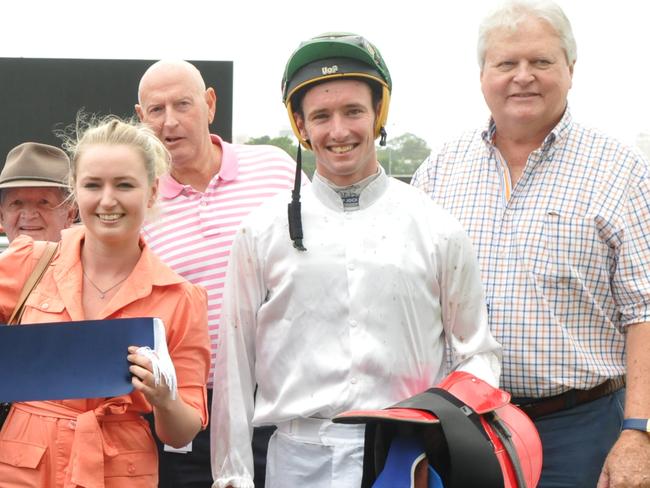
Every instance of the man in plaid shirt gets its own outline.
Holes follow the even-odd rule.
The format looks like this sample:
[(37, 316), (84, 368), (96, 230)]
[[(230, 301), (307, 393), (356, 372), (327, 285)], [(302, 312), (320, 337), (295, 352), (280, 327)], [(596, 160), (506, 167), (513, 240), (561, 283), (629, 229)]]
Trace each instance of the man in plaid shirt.
[(466, 228), (476, 248), (482, 270), (492, 332), (504, 347), (502, 385), (535, 421), (544, 445), (544, 467), (539, 487), (588, 487), (650, 486), (650, 336), (650, 165), (638, 154), (609, 137), (575, 123), (566, 103), (576, 59), (576, 47), (569, 21), (557, 5), (549, 1), (512, 0), (485, 18), (479, 30), (478, 51), (482, 91), (492, 116), (486, 126), (445, 145), (420, 166), (412, 182), (457, 217)]

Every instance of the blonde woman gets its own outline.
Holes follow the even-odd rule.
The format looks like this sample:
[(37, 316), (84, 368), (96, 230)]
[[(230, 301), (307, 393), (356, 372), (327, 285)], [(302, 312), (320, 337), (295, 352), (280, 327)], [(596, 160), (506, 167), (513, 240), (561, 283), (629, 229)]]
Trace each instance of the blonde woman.
[[(158, 483), (157, 451), (148, 423), (140, 415), (153, 411), (156, 433), (164, 443), (177, 447), (187, 444), (207, 422), (206, 392), (205, 388), (210, 360), (205, 291), (177, 275), (153, 254), (140, 237), (140, 227), (156, 199), (159, 175), (169, 161), (168, 152), (146, 127), (110, 118), (90, 126), (67, 145), (71, 156), (71, 183), (82, 223), (63, 232), (60, 249), (43, 278), (28, 300), (22, 322), (27, 323), (151, 316), (160, 317), (165, 325), (169, 351), (176, 370), (178, 394), (174, 397), (165, 383), (155, 384), (150, 359), (135, 353), (138, 344), (123, 353), (131, 364), (134, 390), (131, 394), (113, 398), (15, 403), (0, 434), (0, 484), (4, 487), (156, 487)], [(9, 318), (23, 284), (38, 259), (33, 239), (20, 236), (0, 257), (0, 321)], [(79, 368), (92, 368), (93, 364), (80, 364)]]

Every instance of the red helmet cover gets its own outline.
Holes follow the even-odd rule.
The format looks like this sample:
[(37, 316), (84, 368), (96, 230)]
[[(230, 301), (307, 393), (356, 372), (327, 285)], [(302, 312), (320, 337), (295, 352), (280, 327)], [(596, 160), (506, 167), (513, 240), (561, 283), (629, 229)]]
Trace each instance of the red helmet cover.
[[(444, 425), (442, 429), (432, 427), (441, 423), (438, 417), (427, 405), (428, 399), (421, 395), (432, 392), (450, 394), (459, 402), (459, 408), (467, 415), (476, 414), (483, 432), (493, 447), (495, 456), (501, 469), (504, 488), (530, 488), (536, 486), (541, 473), (542, 461), (542, 448), (540, 439), (534, 424), (524, 412), (510, 403), (510, 394), (492, 386), (469, 373), (456, 371), (452, 373), (440, 382), (436, 388), (429, 390), (386, 409), (345, 412), (335, 417), (334, 421), (344, 423), (367, 423), (366, 440), (371, 439), (374, 445), (370, 446), (366, 445), (366, 458), (363, 463), (372, 462), (376, 465), (380, 464), (393, 427), (408, 425), (412, 426), (423, 425), (428, 431), (427, 436), (449, 437), (449, 429), (457, 428), (452, 425)], [(445, 444), (435, 438), (436, 453), (437, 457), (448, 458), (448, 453), (441, 453)], [(414, 408), (411, 401), (418, 398), (422, 408)], [(450, 479), (449, 473), (445, 473), (443, 468), (442, 477)], [(364, 465), (364, 472), (374, 471)], [(428, 451), (429, 459), (432, 463), (432, 453)], [(442, 462), (450, 469), (450, 463)], [(440, 466), (435, 467), (440, 473)], [(372, 456), (367, 455), (372, 450)], [(375, 471), (380, 467), (375, 466)]]

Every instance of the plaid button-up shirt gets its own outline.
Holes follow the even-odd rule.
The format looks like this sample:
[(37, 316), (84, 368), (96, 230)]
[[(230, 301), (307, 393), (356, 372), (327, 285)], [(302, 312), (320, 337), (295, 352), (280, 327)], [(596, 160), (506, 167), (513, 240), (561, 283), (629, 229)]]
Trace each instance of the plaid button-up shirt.
[(650, 320), (650, 166), (643, 157), (609, 137), (574, 123), (568, 109), (562, 119), (546, 138), (540, 148), (530, 153), (524, 172), (515, 186), (511, 189), (507, 167), (497, 148), (492, 144), (495, 128), (492, 120), (485, 129), (468, 133), (458, 140), (448, 143), (424, 162), (413, 177), (412, 184), (422, 189), (461, 221), (474, 243), (481, 267), (492, 331), (504, 348), (501, 385), (516, 396), (545, 397), (573, 388), (587, 389), (625, 372), (625, 326)]

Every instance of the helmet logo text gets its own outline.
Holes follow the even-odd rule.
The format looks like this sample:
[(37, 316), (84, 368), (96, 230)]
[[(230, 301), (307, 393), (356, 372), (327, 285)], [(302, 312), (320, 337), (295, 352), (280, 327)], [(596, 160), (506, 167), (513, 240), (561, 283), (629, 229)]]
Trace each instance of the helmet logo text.
[(338, 72), (338, 66), (336, 65), (332, 65), (334, 66), (325, 66), (321, 68), (323, 76), (324, 75), (329, 75), (334, 74)]

